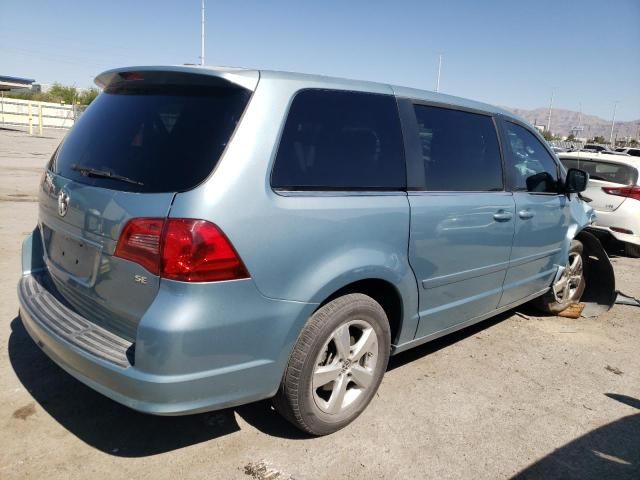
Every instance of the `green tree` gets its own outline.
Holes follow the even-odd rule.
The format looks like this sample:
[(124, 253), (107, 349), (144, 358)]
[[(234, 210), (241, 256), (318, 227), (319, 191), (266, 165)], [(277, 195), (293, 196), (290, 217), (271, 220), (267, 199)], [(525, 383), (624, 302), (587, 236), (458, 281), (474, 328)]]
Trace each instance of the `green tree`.
[(569, 142), (576, 141), (576, 138), (574, 134), (573, 133), (571, 134), (567, 137), (566, 141), (571, 141)]
[(70, 104), (79, 102), (82, 105), (89, 105), (96, 97), (100, 93), (98, 89), (94, 87), (78, 92), (78, 88), (63, 85), (56, 82), (52, 86), (47, 92), (5, 92), (4, 96), (8, 98), (16, 98), (26, 100), (60, 103)]
[(64, 86), (58, 83), (54, 83), (52, 87), (45, 93), (53, 99), (51, 101), (69, 104), (75, 103), (78, 96), (77, 88), (73, 87)]
[(78, 99), (81, 105), (88, 105), (99, 95), (100, 91), (94, 87), (92, 87), (83, 91), (79, 94)]
[(605, 136), (595, 136), (591, 139), (587, 141), (590, 143), (594, 143), (603, 144), (607, 143), (604, 137)]
[(543, 133), (542, 134), (545, 140), (549, 141), (554, 140), (554, 136), (550, 131), (545, 129)]

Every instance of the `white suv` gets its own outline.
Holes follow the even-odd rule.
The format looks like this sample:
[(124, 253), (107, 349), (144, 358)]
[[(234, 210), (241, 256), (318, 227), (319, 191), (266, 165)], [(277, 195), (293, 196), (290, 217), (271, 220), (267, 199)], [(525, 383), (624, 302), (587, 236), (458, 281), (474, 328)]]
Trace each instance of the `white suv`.
[(632, 156), (590, 152), (568, 152), (557, 154), (566, 168), (578, 168), (588, 172), (590, 176), (587, 190), (583, 194), (591, 200), (590, 206), (595, 210), (597, 216), (595, 224), (591, 227), (610, 233), (616, 240), (624, 242), (626, 254), (633, 257), (640, 257), (640, 185), (639, 180), (640, 158)]

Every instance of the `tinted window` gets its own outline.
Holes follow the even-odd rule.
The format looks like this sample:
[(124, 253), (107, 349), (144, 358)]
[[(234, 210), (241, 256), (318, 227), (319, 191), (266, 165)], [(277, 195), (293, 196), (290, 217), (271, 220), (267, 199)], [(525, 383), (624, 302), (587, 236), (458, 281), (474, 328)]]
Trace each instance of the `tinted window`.
[(514, 190), (521, 190), (535, 192), (558, 192), (557, 183), (558, 178), (557, 165), (551, 155), (535, 135), (525, 128), (510, 122), (504, 122), (508, 147), (511, 153), (507, 168), (511, 185)]
[(297, 94), (292, 103), (279, 146), (272, 175), (272, 186), (276, 188), (298, 190), (310, 189), (345, 190), (400, 190), (405, 188), (406, 178), (401, 130), (395, 100), (392, 96), (329, 90), (305, 90)]
[[(104, 91), (89, 107), (68, 135), (52, 162), (52, 170), (56, 173), (82, 183), (108, 188), (145, 192), (170, 192), (192, 188), (205, 179), (214, 167), (231, 136), (249, 98), (249, 91), (237, 88), (194, 86), (149, 85), (144, 87), (117, 87)], [(83, 175), (76, 169), (80, 167), (87, 167), (126, 177), (142, 185)]]
[(583, 148), (586, 149), (597, 151), (604, 151), (605, 149), (605, 147), (599, 145), (591, 144), (585, 144)]
[(629, 149), (627, 153), (632, 156), (640, 157), (640, 149)]
[(579, 163), (578, 159), (568, 159), (562, 158), (560, 159), (566, 169), (573, 168), (579, 169)]
[(636, 169), (628, 165), (580, 159), (566, 159), (564, 158), (560, 161), (568, 168), (579, 168), (589, 173), (590, 179), (611, 182), (626, 185), (635, 184), (638, 177), (638, 173)]
[(426, 191), (498, 191), (503, 189), (501, 157), (497, 137), (492, 117), (442, 108), (416, 105), (414, 108), (417, 120), (425, 172)]

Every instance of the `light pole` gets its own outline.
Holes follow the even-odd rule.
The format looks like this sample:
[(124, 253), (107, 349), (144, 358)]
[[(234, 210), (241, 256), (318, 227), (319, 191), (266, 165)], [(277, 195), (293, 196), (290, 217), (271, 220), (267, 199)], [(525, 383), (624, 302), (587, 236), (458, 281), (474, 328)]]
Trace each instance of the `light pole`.
[(613, 111), (611, 128), (610, 137), (609, 143), (612, 144), (613, 140), (613, 135), (615, 123), (615, 118), (617, 105), (618, 101), (614, 101), (614, 106)]
[(546, 127), (548, 133), (550, 133), (551, 119), (552, 113), (552, 109), (554, 96), (554, 92), (552, 90), (550, 101), (548, 114), (547, 129)]
[(440, 90), (440, 79), (441, 75), (442, 59), (442, 54), (439, 55), (439, 60), (437, 77), (436, 88), (436, 92), (439, 92)]
[(205, 59), (205, 0), (201, 0), (201, 46), (200, 65), (204, 67)]

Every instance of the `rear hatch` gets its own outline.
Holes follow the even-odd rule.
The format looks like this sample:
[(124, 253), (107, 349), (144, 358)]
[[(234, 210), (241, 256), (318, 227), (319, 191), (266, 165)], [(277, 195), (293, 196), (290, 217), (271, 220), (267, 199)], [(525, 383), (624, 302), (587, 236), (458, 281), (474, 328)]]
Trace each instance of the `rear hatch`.
[[(138, 217), (167, 217), (176, 193), (194, 188), (208, 177), (220, 158), (250, 98), (251, 90), (213, 72), (142, 70), (111, 71), (98, 78), (103, 80), (104, 91), (86, 110), (53, 156), (42, 181), (39, 198), (39, 221), (49, 275), (60, 298), (89, 320), (133, 342), (138, 322), (157, 294), (160, 279), (139, 264), (114, 256), (120, 234), (129, 220)], [(142, 235), (139, 239), (143, 248), (160, 248)]]
[(638, 170), (632, 166), (622, 163), (618, 163), (593, 159), (577, 158), (564, 157), (560, 159), (567, 168), (578, 168), (588, 172), (590, 177), (587, 189), (583, 194), (592, 200), (589, 205), (596, 211), (605, 212), (612, 212), (619, 208), (626, 199), (624, 196), (609, 194), (603, 189), (609, 187), (619, 187), (622, 185), (635, 185), (638, 178)]

